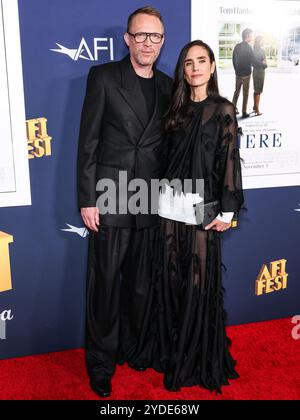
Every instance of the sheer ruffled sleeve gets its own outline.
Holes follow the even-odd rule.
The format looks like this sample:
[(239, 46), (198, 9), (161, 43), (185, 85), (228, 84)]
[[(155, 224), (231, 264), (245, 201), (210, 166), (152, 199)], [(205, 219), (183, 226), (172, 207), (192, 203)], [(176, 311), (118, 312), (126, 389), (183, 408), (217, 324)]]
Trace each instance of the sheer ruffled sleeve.
[(221, 205), (221, 212), (233, 212), (237, 215), (243, 204), (244, 200), (242, 186), (241, 163), (239, 148), (239, 138), (241, 131), (238, 127), (234, 106), (229, 101), (222, 105), (220, 140), (221, 157), (220, 168), (221, 172), (220, 181)]

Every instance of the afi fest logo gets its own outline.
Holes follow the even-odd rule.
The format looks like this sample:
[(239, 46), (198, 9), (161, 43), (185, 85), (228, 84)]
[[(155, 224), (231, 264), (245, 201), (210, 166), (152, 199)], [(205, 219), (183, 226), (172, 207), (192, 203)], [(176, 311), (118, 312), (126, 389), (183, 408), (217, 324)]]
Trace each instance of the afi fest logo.
[(36, 119), (31, 119), (26, 121), (27, 136), (28, 152), (28, 158), (31, 159), (36, 158), (40, 158), (45, 156), (49, 156), (52, 154), (51, 149), (51, 143), (52, 137), (49, 136), (47, 130), (47, 118), (38, 118)]
[(58, 43), (55, 44), (60, 48), (54, 49), (50, 49), (50, 51), (66, 55), (74, 61), (78, 61), (80, 59), (91, 61), (99, 61), (99, 51), (108, 51), (110, 56), (110, 60), (113, 61), (114, 59), (114, 49), (113, 38), (94, 38), (93, 42), (93, 46), (89, 46), (84, 37), (83, 37), (80, 42), (79, 46), (76, 48), (69, 48)]
[[(10, 264), (9, 244), (13, 242), (13, 236), (6, 233), (0, 231), (0, 293), (8, 291), (12, 289), (12, 284)], [(6, 322), (13, 319), (13, 315), (11, 314), (11, 310), (6, 310), (0, 313), (0, 339), (6, 339)]]
[(265, 294), (272, 293), (278, 291), (283, 290), (287, 288), (287, 281), (288, 275), (286, 271), (286, 267), (287, 259), (282, 259), (280, 260), (271, 262), (269, 269), (264, 263), (256, 281), (256, 295), (259, 296)]
[(13, 236), (6, 233), (0, 231), (0, 293), (7, 291), (12, 289), (12, 283), (11, 274), (10, 263), (9, 244), (13, 242)]

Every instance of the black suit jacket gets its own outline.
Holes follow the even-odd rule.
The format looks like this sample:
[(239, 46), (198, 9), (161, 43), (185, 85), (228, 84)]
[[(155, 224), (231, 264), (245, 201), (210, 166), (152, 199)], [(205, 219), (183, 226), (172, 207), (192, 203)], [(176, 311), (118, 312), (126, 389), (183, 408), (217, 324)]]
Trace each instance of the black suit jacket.
[(235, 46), (233, 52), (233, 57), (232, 57), (234, 69), (237, 76), (244, 77), (251, 75), (253, 62), (254, 58), (253, 57), (253, 50), (250, 44), (249, 44), (245, 41), (243, 41)]
[[(154, 68), (156, 96), (153, 115), (149, 117), (146, 102), (137, 76), (132, 66), (129, 55), (122, 60), (92, 67), (88, 75), (87, 88), (81, 118), (78, 151), (77, 173), (78, 207), (95, 207), (98, 196), (102, 193), (96, 192), (96, 183), (105, 177), (114, 180), (117, 186), (117, 214), (106, 214), (100, 215), (101, 223), (114, 226), (125, 227), (148, 227), (157, 223), (157, 216), (149, 214), (119, 214), (118, 186), (119, 171), (127, 171), (128, 182), (136, 177), (145, 180), (150, 187), (151, 179), (157, 179), (162, 177), (165, 166), (166, 155), (163, 138), (163, 116), (168, 108), (171, 90), (172, 78)], [(128, 193), (128, 199), (135, 193)], [(149, 209), (151, 204), (149, 199)]]

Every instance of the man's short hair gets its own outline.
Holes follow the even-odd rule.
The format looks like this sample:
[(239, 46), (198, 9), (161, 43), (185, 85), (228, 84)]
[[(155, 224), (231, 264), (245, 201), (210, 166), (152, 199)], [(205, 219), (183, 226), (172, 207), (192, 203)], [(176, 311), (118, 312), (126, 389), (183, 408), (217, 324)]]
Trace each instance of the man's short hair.
[(164, 22), (163, 21), (162, 16), (159, 11), (155, 8), (150, 6), (146, 6), (136, 10), (128, 17), (127, 28), (127, 32), (130, 32), (130, 26), (134, 17), (139, 14), (145, 14), (156, 17), (160, 20), (163, 26), (164, 26)]
[(243, 30), (242, 35), (242, 40), (245, 41), (248, 37), (250, 35), (253, 33), (253, 30), (252, 30), (248, 28), (247, 28)]

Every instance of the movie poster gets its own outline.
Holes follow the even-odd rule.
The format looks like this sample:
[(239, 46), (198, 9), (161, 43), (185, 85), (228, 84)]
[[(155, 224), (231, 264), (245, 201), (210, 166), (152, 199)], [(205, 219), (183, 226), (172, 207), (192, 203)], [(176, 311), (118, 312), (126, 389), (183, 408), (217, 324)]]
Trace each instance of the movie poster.
[[(201, 39), (211, 46), (216, 56), (220, 93), (236, 105), (238, 123), (244, 133), (240, 140), (240, 150), (243, 161), (243, 183), (245, 189), (300, 185), (300, 123), (299, 110), (300, 88), (300, 1), (282, 1), (270, 0), (264, 1), (228, 0), (192, 0), (192, 40)], [(252, 31), (245, 41), (242, 36), (248, 33), (247, 28)]]
[(31, 203), (30, 190), (27, 146), (25, 120), (24, 98), (22, 70), (20, 40), (18, 10), (18, 5), (17, 0), (0, 0), (0, 207), (27, 205)]

